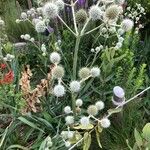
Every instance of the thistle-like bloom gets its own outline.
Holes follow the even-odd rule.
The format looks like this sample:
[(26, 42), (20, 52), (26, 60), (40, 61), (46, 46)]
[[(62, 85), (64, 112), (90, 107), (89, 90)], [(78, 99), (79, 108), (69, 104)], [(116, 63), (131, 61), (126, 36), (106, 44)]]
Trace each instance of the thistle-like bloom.
[(63, 10), (65, 5), (63, 1), (64, 0), (56, 0), (55, 4), (56, 4), (59, 10)]
[(112, 20), (116, 19), (119, 15), (120, 12), (117, 5), (110, 5), (106, 10), (106, 17), (111, 20)]
[(101, 126), (104, 128), (108, 128), (110, 125), (111, 124), (109, 119), (107, 118), (103, 118), (101, 121)]
[(48, 18), (52, 18), (52, 19), (57, 17), (58, 13), (59, 13), (58, 8), (58, 6), (56, 4), (49, 2), (45, 4), (43, 8), (43, 12), (44, 16), (46, 16)]
[(128, 19), (124, 19), (121, 25), (123, 30), (125, 31), (129, 31), (133, 28), (134, 24), (132, 20)]
[(59, 79), (63, 77), (64, 75), (64, 68), (60, 66), (57, 66), (53, 68), (52, 71), (52, 76), (57, 79)]
[(72, 81), (70, 84), (70, 88), (72, 92), (79, 92), (81, 87), (80, 82), (78, 81)]
[(71, 112), (71, 107), (70, 106), (66, 106), (64, 109), (64, 111), (66, 114), (70, 114), (72, 111)]
[(82, 79), (87, 78), (90, 74), (90, 69), (86, 67), (82, 68), (81, 68), (79, 72), (79, 77)]
[(70, 125), (74, 123), (74, 117), (72, 116), (67, 116), (65, 119), (67, 125)]
[(60, 62), (61, 58), (59, 53), (55, 52), (54, 52), (50, 54), (50, 61), (55, 64), (58, 64)]
[(93, 67), (90, 72), (91, 72), (91, 76), (94, 77), (96, 77), (100, 75), (100, 69), (97, 67)]
[(22, 12), (21, 15), (21, 19), (25, 20), (26, 18), (27, 20), (27, 14), (24, 12)]
[(55, 96), (58, 97), (63, 97), (65, 93), (65, 89), (63, 85), (59, 84), (57, 86), (56, 84), (53, 91)]
[(81, 107), (83, 105), (83, 101), (81, 99), (77, 99), (76, 101), (76, 105), (77, 107)]
[(102, 13), (101, 9), (99, 8), (101, 7), (99, 7), (95, 5), (93, 7), (92, 5), (89, 11), (89, 15), (91, 19), (95, 21), (96, 20), (97, 20), (101, 19)]
[(90, 105), (87, 110), (87, 112), (89, 115), (96, 116), (98, 114), (98, 110), (96, 106), (94, 105)]
[(105, 105), (104, 102), (100, 101), (98, 101), (95, 103), (95, 107), (96, 106), (98, 110), (100, 110), (104, 109)]
[(77, 11), (76, 16), (76, 22), (80, 24), (86, 23), (85, 22), (87, 19), (87, 14), (85, 10), (83, 9), (79, 9), (81, 10)]
[(45, 32), (46, 28), (46, 26), (44, 22), (45, 21), (39, 21), (35, 24), (35, 28), (38, 33), (42, 33)]
[(87, 117), (82, 117), (80, 120), (81, 125), (85, 127), (87, 127), (90, 123), (89, 118)]

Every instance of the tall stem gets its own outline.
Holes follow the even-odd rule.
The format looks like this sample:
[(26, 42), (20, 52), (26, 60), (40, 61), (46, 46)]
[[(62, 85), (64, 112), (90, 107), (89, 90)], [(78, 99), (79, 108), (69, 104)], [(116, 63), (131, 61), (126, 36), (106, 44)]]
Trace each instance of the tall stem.
[(76, 37), (76, 41), (74, 53), (73, 64), (73, 78), (75, 81), (76, 78), (76, 76), (77, 72), (76, 74), (77, 70), (77, 66), (78, 56), (79, 46), (81, 38), (80, 34), (79, 36)]

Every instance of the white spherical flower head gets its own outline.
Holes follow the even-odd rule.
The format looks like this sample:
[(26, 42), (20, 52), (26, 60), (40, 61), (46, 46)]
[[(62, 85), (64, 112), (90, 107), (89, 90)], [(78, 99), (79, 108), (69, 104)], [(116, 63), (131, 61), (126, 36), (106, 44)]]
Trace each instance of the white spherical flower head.
[(90, 74), (90, 69), (86, 67), (84, 67), (80, 69), (79, 73), (79, 77), (82, 79), (83, 79), (87, 78)]
[(82, 117), (80, 120), (81, 125), (85, 127), (86, 127), (90, 124), (89, 117)]
[(128, 19), (124, 19), (121, 25), (123, 30), (125, 31), (129, 31), (133, 28), (134, 24), (132, 20)]
[(74, 134), (74, 131), (68, 131), (68, 136), (67, 134), (68, 139), (69, 139), (73, 138)]
[(58, 64), (60, 62), (61, 58), (59, 53), (55, 52), (54, 52), (50, 54), (50, 61), (55, 64), (55, 63)]
[(98, 114), (98, 110), (96, 106), (94, 105), (90, 105), (87, 110), (87, 112), (89, 115), (96, 116)]
[(104, 128), (108, 128), (110, 125), (111, 124), (109, 119), (107, 118), (103, 118), (101, 121), (101, 126)]
[[(0, 26), (2, 26), (2, 28), (5, 24), (5, 22), (4, 21), (0, 19)], [(18, 20), (19, 20), (19, 19), (18, 18)]]
[(81, 99), (77, 99), (76, 101), (76, 105), (77, 107), (81, 107), (83, 105), (83, 101)]
[(96, 20), (97, 20), (101, 19), (102, 13), (102, 12), (100, 8), (101, 7), (99, 7), (95, 5), (91, 7), (89, 11), (89, 15), (91, 19), (95, 21)]
[(124, 98), (125, 94), (124, 90), (119, 86), (115, 86), (113, 89), (113, 93), (116, 94), (114, 95), (120, 98)]
[(31, 38), (29, 34), (25, 34), (24, 37), (25, 40), (30, 40), (30, 38)]
[(42, 21), (38, 21), (35, 26), (35, 28), (38, 33), (42, 33), (45, 32), (46, 28), (46, 26), (44, 22)]
[(56, 0), (55, 4), (56, 4), (59, 10), (63, 10), (65, 5), (63, 1), (64, 0)]
[(68, 114), (72, 112), (71, 110), (71, 107), (70, 106), (66, 106), (64, 109), (64, 111), (67, 115)]
[(53, 91), (55, 96), (58, 97), (63, 97), (65, 93), (65, 89), (63, 85), (57, 85), (55, 86)]
[(71, 144), (68, 140), (67, 142), (66, 140), (65, 145), (67, 148), (71, 146)]
[(58, 12), (58, 6), (56, 4), (49, 2), (45, 4), (43, 8), (43, 12), (44, 16), (46, 16), (48, 18), (56, 18), (58, 14), (59, 10)]
[(55, 66), (52, 70), (52, 76), (57, 79), (61, 79), (64, 75), (64, 68), (60, 66)]
[(65, 119), (67, 125), (70, 125), (74, 123), (74, 117), (72, 116), (67, 116)]
[(91, 75), (92, 77), (96, 77), (100, 75), (100, 69), (97, 67), (93, 67), (91, 70)]
[(26, 18), (27, 20), (27, 14), (24, 12), (22, 12), (21, 15), (21, 19), (25, 20)]
[(98, 101), (95, 103), (95, 107), (96, 106), (98, 110), (100, 110), (104, 109), (105, 105), (103, 101)]
[(70, 88), (72, 92), (79, 92), (81, 87), (81, 85), (79, 81), (72, 81), (70, 84)]

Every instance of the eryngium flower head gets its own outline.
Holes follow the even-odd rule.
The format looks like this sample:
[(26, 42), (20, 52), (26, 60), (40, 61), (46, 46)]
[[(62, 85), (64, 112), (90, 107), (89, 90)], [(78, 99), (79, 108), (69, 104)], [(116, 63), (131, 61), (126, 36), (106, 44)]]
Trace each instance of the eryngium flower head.
[(119, 15), (120, 12), (117, 5), (113, 5), (109, 6), (106, 10), (106, 17), (111, 20), (116, 19)]
[(71, 110), (71, 107), (70, 106), (66, 106), (64, 109), (64, 111), (67, 115), (68, 114), (72, 112)]
[(82, 117), (80, 120), (81, 125), (85, 127), (87, 127), (90, 123), (89, 118), (87, 117)]
[(21, 15), (21, 19), (25, 20), (26, 18), (27, 20), (27, 14), (24, 12), (22, 12)]
[(65, 119), (67, 125), (70, 125), (74, 123), (74, 117), (72, 116), (67, 116)]
[(97, 20), (101, 19), (102, 12), (100, 8), (100, 7), (97, 6), (95, 5), (91, 7), (89, 11), (89, 15), (92, 20)]
[(87, 14), (85, 10), (83, 9), (79, 9), (81, 10), (77, 11), (76, 16), (76, 22), (80, 24), (86, 23), (85, 22), (87, 19)]
[(76, 101), (76, 105), (77, 107), (81, 107), (83, 103), (84, 102), (80, 99), (77, 99)]
[(61, 58), (59, 53), (55, 52), (54, 52), (50, 54), (50, 61), (55, 64), (58, 64), (60, 62)]
[(56, 18), (58, 14), (59, 10), (58, 12), (58, 6), (56, 4), (49, 2), (45, 4), (43, 8), (43, 12), (44, 16), (46, 16), (48, 18)]
[(90, 72), (91, 72), (91, 76), (94, 77), (96, 77), (100, 75), (100, 69), (97, 67), (93, 67)]
[(90, 105), (87, 110), (87, 112), (89, 115), (96, 116), (98, 114), (98, 110), (96, 106), (94, 105)]
[(103, 118), (101, 121), (101, 126), (104, 128), (108, 128), (110, 125), (111, 124), (109, 119), (107, 118)]
[(104, 102), (100, 101), (98, 101), (95, 103), (95, 107), (96, 106), (98, 110), (100, 110), (104, 109), (104, 105), (105, 107)]
[(79, 81), (72, 81), (70, 84), (70, 88), (72, 92), (79, 92), (80, 90), (80, 88), (81, 86)]
[(53, 68), (52, 71), (52, 76), (57, 79), (59, 79), (63, 77), (64, 75), (64, 68), (60, 66), (57, 66)]
[(79, 77), (82, 79), (87, 78), (90, 74), (90, 69), (86, 67), (82, 68), (81, 68), (79, 72)]
[(65, 5), (64, 4), (63, 0), (56, 0), (55, 4), (56, 4), (59, 10), (63, 10)]
[(134, 24), (132, 20), (128, 19), (124, 19), (121, 25), (123, 30), (126, 31), (130, 31), (133, 27)]
[(35, 28), (38, 33), (42, 33), (45, 32), (46, 28), (46, 26), (44, 22), (43, 21), (39, 21), (35, 24)]
[(55, 96), (58, 97), (63, 97), (65, 93), (65, 89), (63, 85), (60, 84), (55, 86), (53, 91)]

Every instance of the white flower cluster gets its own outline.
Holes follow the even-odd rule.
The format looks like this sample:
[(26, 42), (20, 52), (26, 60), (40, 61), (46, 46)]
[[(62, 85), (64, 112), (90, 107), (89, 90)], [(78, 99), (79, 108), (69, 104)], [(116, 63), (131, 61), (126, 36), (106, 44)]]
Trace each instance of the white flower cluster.
[(46, 46), (47, 45), (43, 44), (41, 46), (42, 55), (45, 56), (46, 56), (47, 50), (46, 51)]
[(26, 34), (24, 35), (19, 36), (22, 38), (20, 39), (23, 39), (27, 41), (34, 42), (36, 40), (28, 34)]
[(14, 55), (8, 54), (4, 57), (3, 58), (4, 61), (9, 61), (10, 62), (16, 57)]

